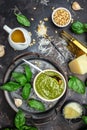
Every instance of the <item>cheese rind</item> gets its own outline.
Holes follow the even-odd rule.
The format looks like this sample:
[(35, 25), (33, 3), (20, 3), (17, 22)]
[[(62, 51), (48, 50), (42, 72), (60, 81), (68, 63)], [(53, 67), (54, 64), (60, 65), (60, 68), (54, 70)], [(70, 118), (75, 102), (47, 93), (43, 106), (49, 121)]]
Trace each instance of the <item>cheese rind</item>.
[(83, 74), (87, 73), (87, 55), (85, 54), (83, 55), (82, 55), (75, 59), (70, 62), (69, 65), (70, 71), (77, 74)]

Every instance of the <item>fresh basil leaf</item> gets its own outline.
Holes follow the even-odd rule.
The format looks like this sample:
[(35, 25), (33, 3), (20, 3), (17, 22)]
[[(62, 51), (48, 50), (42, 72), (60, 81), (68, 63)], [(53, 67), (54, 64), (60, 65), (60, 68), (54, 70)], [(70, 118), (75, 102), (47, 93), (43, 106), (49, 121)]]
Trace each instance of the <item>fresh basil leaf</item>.
[(24, 125), (25, 125), (26, 120), (25, 119), (25, 114), (20, 110), (19, 110), (16, 115), (15, 117), (15, 121), (14, 119), (15, 123), (14, 121), (16, 127), (19, 129)]
[(87, 116), (82, 116), (82, 119), (85, 124), (87, 124)]
[(21, 85), (15, 82), (11, 81), (4, 84), (4, 85), (0, 87), (0, 89), (5, 90), (10, 92), (18, 90), (21, 86), (19, 86)]
[(30, 26), (30, 22), (27, 18), (27, 17), (21, 14), (16, 14), (15, 12), (16, 18), (17, 16), (17, 21), (21, 24), (25, 26), (29, 26), (28, 27)]
[(13, 72), (12, 75), (12, 79), (13, 77), (15, 81), (19, 83), (20, 83), (20, 85), (24, 86), (27, 81), (26, 77), (23, 73), (19, 72)]
[(86, 90), (84, 82), (80, 80), (80, 79), (75, 76), (70, 76), (70, 78), (68, 82), (68, 87), (76, 92), (80, 94), (84, 94), (85, 92), (85, 88)]
[(22, 96), (24, 100), (28, 99), (29, 96), (31, 91), (31, 84), (28, 83), (27, 82), (23, 88), (22, 92)]
[(30, 68), (29, 65), (25, 64), (23, 66), (24, 68), (26, 77), (28, 82), (30, 82), (32, 77), (32, 73)]
[(34, 109), (40, 111), (45, 111), (45, 107), (43, 103), (41, 101), (34, 99), (29, 99), (28, 103), (29, 107), (33, 108)]
[(26, 125), (22, 126), (21, 130), (38, 130), (36, 127), (32, 126), (31, 126)]

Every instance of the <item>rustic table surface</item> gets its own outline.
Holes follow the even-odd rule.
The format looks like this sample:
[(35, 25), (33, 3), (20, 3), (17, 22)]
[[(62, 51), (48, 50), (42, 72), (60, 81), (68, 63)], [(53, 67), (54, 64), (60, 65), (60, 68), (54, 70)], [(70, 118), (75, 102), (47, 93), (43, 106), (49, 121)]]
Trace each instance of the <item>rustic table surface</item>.
[[(0, 0), (0, 44), (5, 46), (5, 54), (4, 56), (0, 58), (0, 85), (2, 85), (5, 74), (9, 66), (12, 62), (14, 58), (18, 57), (20, 55), (25, 55), (25, 53), (29, 53), (29, 55), (34, 55), (34, 57), (36, 53), (45, 57), (49, 57), (49, 59), (56, 62), (56, 64), (61, 65), (62, 70), (63, 69), (67, 76), (68, 76), (69, 71), (67, 65), (68, 65), (68, 61), (72, 59), (73, 58), (72, 54), (63, 46), (67, 43), (60, 37), (60, 33), (63, 29), (69, 33), (78, 39), (86, 44), (87, 44), (87, 38), (86, 33), (79, 35), (72, 33), (71, 28), (71, 24), (68, 26), (64, 28), (59, 28), (57, 27), (52, 23), (51, 16), (53, 9), (57, 8), (58, 7), (64, 7), (70, 10), (72, 17), (73, 20), (77, 20), (86, 23), (87, 21), (87, 1), (85, 0), (76, 0), (81, 6), (83, 9), (78, 11), (74, 11), (71, 7), (73, 0), (23, 0)], [(3, 26), (6, 24), (7, 25), (11, 28), (19, 27), (23, 26), (18, 23), (15, 15), (14, 14), (15, 11), (19, 11), (23, 14), (28, 18), (29, 18), (31, 25), (30, 27), (23, 27), (26, 29), (31, 33), (32, 44), (27, 49), (19, 51), (15, 50), (9, 45), (8, 38), (8, 33), (3, 30)], [(35, 123), (36, 126), (41, 130), (77, 130), (83, 126), (85, 124), (81, 121), (73, 123), (71, 122), (66, 121), (59, 110), (53, 117), (47, 122), (44, 119), (43, 123)], [(13, 126), (13, 122), (15, 114), (15, 111), (10, 107), (5, 98), (3, 91), (0, 91), (0, 128), (3, 129), (3, 127), (12, 126)], [(51, 39), (53, 44), (55, 44), (56, 48), (51, 44), (49, 44), (41, 45), (42, 41), (46, 42), (46, 39), (38, 35), (37, 29), (38, 25), (42, 22), (47, 28), (47, 34)], [(87, 98), (86, 94), (84, 95), (80, 95), (70, 90), (69, 89), (66, 96), (66, 100), (69, 99), (73, 99), (78, 101), (81, 103), (87, 103)], [(87, 77), (87, 75), (83, 75), (85, 76), (81, 76), (82, 80), (85, 80), (85, 77)]]

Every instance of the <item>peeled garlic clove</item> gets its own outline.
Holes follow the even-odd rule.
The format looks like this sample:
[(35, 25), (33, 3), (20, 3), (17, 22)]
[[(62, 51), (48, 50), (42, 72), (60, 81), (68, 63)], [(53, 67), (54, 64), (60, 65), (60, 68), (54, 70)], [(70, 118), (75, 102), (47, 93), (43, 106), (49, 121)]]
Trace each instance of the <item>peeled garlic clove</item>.
[(72, 3), (72, 9), (75, 10), (80, 10), (84, 8), (81, 8), (81, 7), (78, 2), (77, 3), (76, 1)]
[(22, 105), (22, 100), (20, 99), (14, 99), (15, 104), (18, 108), (19, 107)]
[(0, 45), (0, 57), (4, 56), (5, 54), (5, 50), (3, 45)]

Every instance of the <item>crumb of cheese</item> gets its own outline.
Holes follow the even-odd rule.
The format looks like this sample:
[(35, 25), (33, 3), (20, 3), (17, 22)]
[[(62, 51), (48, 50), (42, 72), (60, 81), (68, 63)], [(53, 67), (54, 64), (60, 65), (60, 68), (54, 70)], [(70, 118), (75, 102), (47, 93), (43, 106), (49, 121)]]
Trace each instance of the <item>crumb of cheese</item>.
[(37, 32), (38, 36), (42, 36), (43, 37), (47, 35), (47, 28), (44, 24), (44, 22), (42, 22), (38, 25), (37, 30)]

